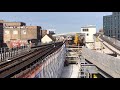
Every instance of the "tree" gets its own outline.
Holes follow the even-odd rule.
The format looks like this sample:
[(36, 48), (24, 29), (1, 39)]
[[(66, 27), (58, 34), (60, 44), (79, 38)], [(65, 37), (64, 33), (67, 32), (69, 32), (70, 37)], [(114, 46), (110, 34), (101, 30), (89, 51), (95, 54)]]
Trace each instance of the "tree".
[(75, 35), (74, 43), (77, 45), (80, 43), (78, 34)]

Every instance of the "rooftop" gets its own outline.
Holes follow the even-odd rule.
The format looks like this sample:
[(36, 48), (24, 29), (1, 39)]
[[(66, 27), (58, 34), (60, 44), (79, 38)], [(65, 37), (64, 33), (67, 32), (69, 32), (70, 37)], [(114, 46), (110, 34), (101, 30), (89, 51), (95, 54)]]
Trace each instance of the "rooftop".
[(94, 25), (89, 25), (81, 27), (82, 28), (96, 28), (96, 26)]

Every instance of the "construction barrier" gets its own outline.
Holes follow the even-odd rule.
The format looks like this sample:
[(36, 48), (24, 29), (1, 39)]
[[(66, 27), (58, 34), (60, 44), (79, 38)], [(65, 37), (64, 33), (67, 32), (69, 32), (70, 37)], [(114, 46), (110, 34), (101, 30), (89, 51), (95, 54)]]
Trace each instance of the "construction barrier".
[(64, 63), (66, 55), (66, 47), (64, 43), (61, 48), (60, 48), (56, 51), (48, 56), (41, 61), (43, 61), (42, 64), (38, 64), (34, 69), (32, 69), (20, 78), (59, 78), (61, 76), (62, 70), (64, 66)]

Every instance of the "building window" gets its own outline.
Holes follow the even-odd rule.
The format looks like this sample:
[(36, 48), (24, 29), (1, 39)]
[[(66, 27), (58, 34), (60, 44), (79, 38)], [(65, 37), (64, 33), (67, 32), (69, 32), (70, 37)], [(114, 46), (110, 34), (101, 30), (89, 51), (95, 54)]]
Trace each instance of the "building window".
[(25, 34), (26, 34), (26, 30), (23, 30), (22, 33)]
[(120, 38), (120, 35), (118, 35), (118, 38)]
[(18, 34), (18, 31), (14, 30), (16, 31), (13, 31), (13, 34)]
[(9, 31), (5, 31), (4, 33), (5, 35), (9, 34)]
[(88, 31), (88, 29), (83, 29), (84, 32)]
[(89, 34), (86, 35), (89, 36)]

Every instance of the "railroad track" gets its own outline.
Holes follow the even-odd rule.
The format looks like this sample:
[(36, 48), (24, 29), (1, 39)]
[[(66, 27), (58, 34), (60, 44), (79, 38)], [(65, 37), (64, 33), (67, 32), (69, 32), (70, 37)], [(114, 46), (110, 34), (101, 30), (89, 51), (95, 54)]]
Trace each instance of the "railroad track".
[(20, 78), (24, 77), (25, 79), (25, 75), (31, 73), (29, 72), (37, 67), (35, 66), (42, 65), (44, 62), (44, 58), (51, 54), (60, 48), (62, 44), (60, 45), (57, 47), (57, 46), (53, 48), (46, 54), (41, 57), (41, 60), (40, 60), (31, 67), (26, 69), (26, 70), (20, 73), (19, 73), (12, 77), (13, 78)]
[(62, 47), (60, 46), (64, 43), (59, 42), (54, 44), (49, 44), (48, 46), (46, 45), (43, 47), (39, 47), (26, 54), (16, 58), (8, 62), (4, 63), (0, 65), (0, 78), (4, 78), (7, 77), (9, 78), (15, 75), (16, 74), (17, 74), (22, 71), (26, 69), (27, 68), (28, 68), (34, 64), (34, 63), (38, 62), (39, 59), (37, 58), (42, 58), (47, 57), (45, 56), (52, 53), (60, 47)]
[[(26, 56), (30, 55), (36, 51), (40, 49), (43, 49), (49, 46), (42, 46), (42, 47), (34, 48), (32, 50), (30, 50), (31, 51), (18, 56), (16, 56), (16, 58), (10, 58), (9, 61), (6, 61), (6, 62), (0, 63), (0, 69), (6, 66), (7, 66), (15, 62), (17, 62)], [(49, 45), (50, 46), (50, 45)]]
[[(105, 38), (101, 36), (100, 38), (115, 48), (115, 49), (120, 50), (120, 47), (116, 45), (112, 42), (110, 40), (106, 39)], [(120, 53), (117, 52), (112, 49), (105, 44), (103, 42), (104, 45), (114, 53), (115, 53), (120, 56)]]
[(120, 46), (119, 46), (115, 44), (109, 40), (105, 38), (102, 36), (99, 37), (111, 45), (115, 48), (119, 50), (120, 50)]

